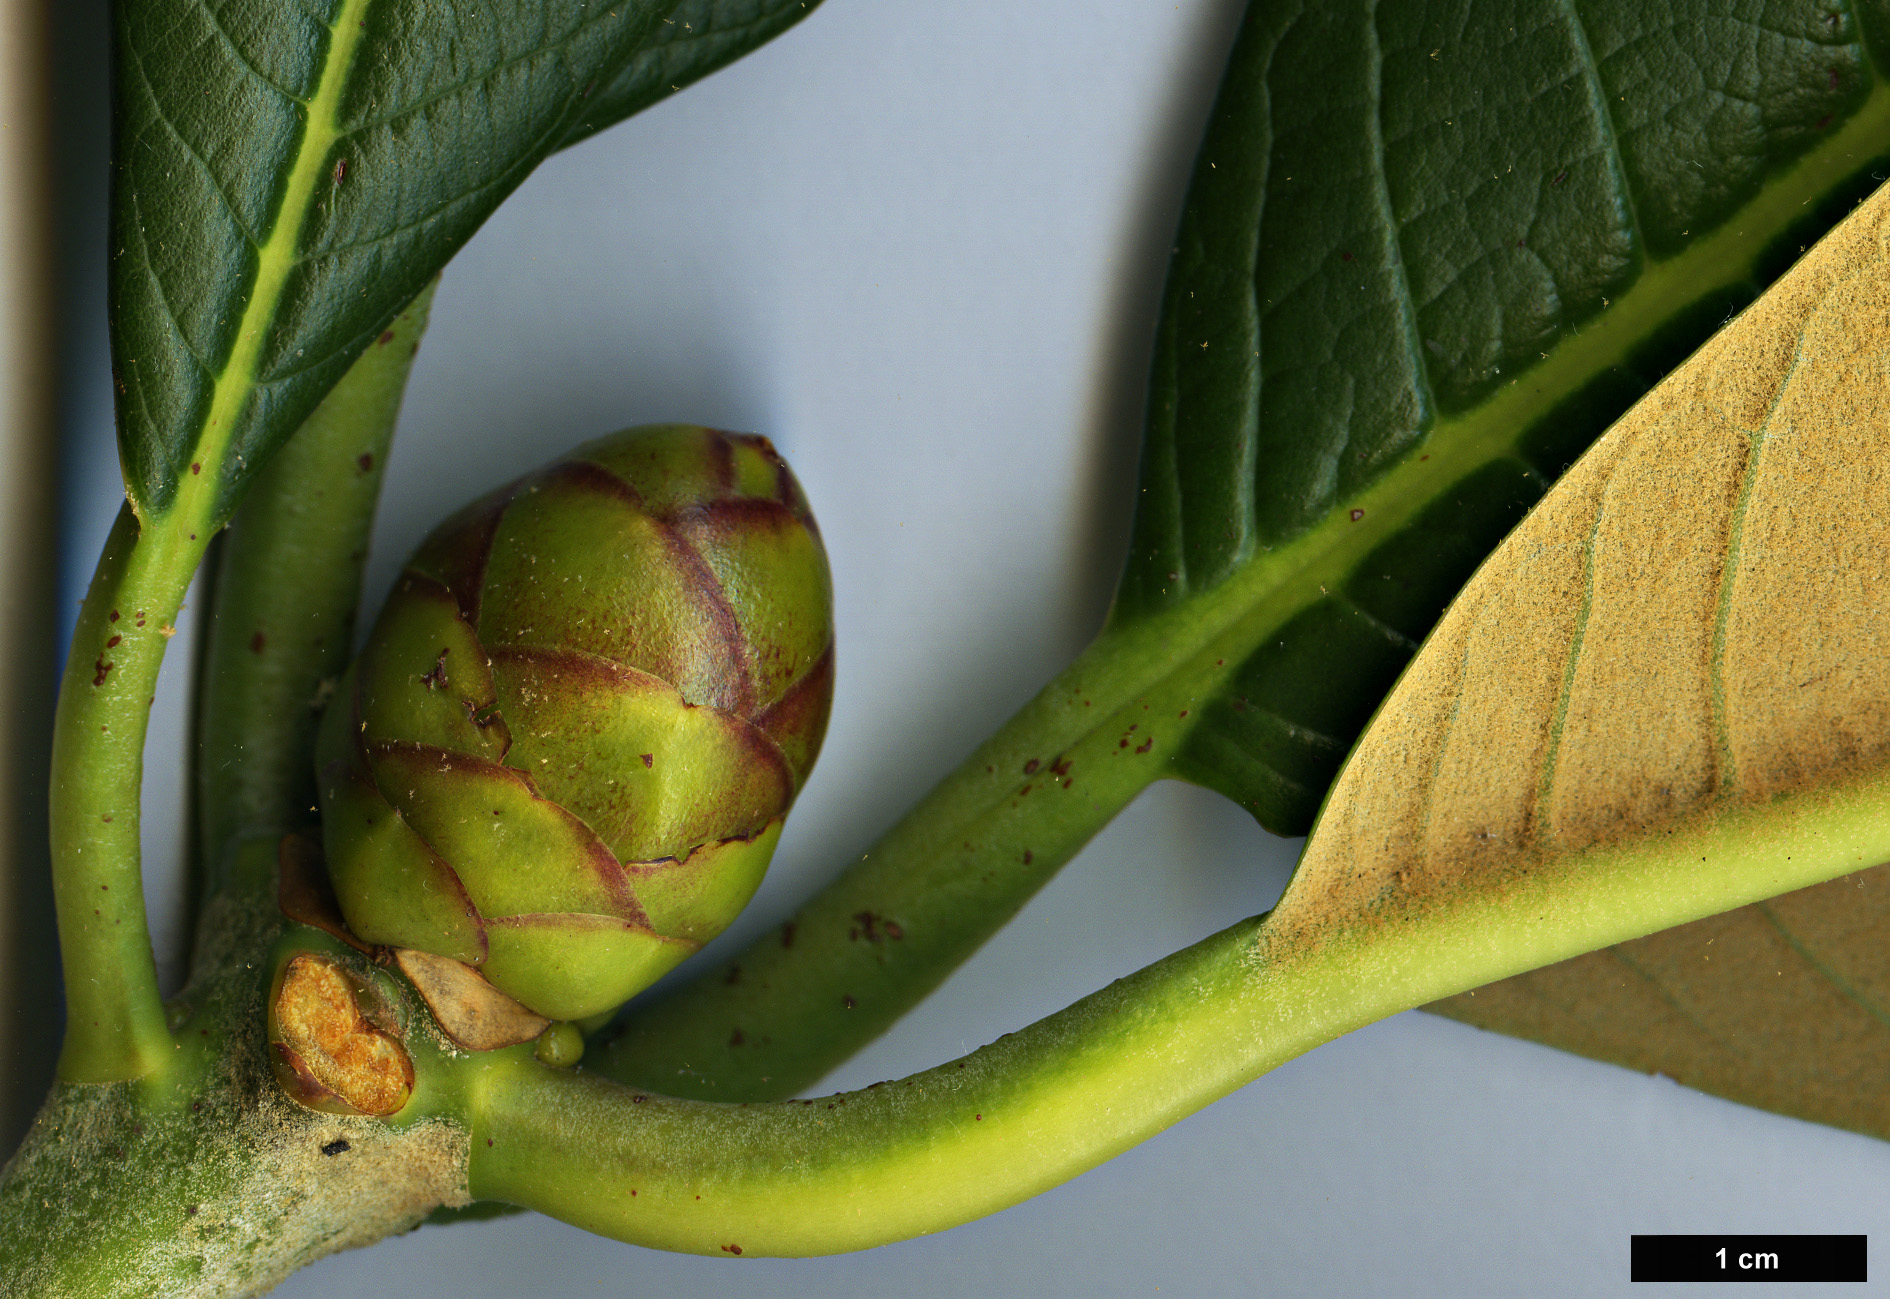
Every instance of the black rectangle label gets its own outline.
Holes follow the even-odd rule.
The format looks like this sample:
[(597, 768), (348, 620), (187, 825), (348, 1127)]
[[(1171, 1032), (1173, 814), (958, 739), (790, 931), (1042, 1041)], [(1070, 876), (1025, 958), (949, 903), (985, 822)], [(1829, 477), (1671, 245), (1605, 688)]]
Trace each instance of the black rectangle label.
[(1795, 1282), (1863, 1282), (1867, 1280), (1867, 1236), (1861, 1235), (1632, 1235), (1631, 1240), (1631, 1281), (1638, 1282), (1748, 1281)]

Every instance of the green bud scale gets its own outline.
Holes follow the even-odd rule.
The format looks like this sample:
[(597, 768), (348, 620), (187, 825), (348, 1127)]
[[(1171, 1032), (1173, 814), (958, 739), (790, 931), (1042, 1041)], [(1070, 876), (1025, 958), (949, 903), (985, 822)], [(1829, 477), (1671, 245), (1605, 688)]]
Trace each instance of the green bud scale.
[(493, 985), (553, 1021), (584, 1019), (618, 1006), (725, 928), (758, 888), (789, 806), (813, 765), (829, 715), (833, 668), (830, 577), (818, 533), (797, 482), (767, 440), (687, 426), (651, 426), (602, 439), (464, 509), (433, 532), (410, 561), (324, 719), (317, 754), (326, 860), (344, 918), (362, 941), (447, 956), (478, 968)]

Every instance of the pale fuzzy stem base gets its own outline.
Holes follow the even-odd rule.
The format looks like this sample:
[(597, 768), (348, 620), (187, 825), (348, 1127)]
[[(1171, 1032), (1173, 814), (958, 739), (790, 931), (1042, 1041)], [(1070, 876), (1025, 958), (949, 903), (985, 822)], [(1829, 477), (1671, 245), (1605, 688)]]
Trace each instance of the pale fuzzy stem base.
[(217, 972), (196, 982), (169, 1008), (177, 1042), (168, 1067), (138, 1082), (62, 1085), (49, 1095), (19, 1152), (0, 1175), (0, 1292), (12, 1299), (69, 1299), (163, 1295), (170, 1299), (213, 1299), (265, 1293), (294, 1270), (329, 1254), (412, 1228), (437, 1206), (466, 1202), (467, 1139), (461, 1126), (438, 1117), (396, 1127), (376, 1120), (321, 1114), (288, 1101), (271, 1074), (264, 1030), (272, 946), (285, 925), (269, 898), (274, 853), (258, 841), (233, 864), (257, 901), (243, 905), (220, 899), (205, 920), (221, 939), (205, 956)]

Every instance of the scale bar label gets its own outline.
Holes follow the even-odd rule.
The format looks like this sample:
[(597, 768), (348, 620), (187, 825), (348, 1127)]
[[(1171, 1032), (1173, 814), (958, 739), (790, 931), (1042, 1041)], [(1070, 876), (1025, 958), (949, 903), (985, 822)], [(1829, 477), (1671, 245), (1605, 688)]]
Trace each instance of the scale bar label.
[(1863, 1235), (1632, 1235), (1631, 1239), (1631, 1282), (1753, 1281), (1758, 1282), (1865, 1282), (1867, 1278), (1867, 1237)]

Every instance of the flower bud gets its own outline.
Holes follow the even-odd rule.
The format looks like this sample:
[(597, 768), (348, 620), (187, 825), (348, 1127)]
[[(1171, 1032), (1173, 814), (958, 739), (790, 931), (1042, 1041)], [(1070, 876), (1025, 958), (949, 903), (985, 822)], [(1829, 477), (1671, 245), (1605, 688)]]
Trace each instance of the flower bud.
[(459, 959), (538, 1014), (557, 1021), (583, 1019), (618, 1006), (726, 927), (758, 888), (787, 810), (813, 763), (826, 726), (832, 687), (831, 590), (823, 549), (799, 486), (767, 440), (687, 426), (654, 426), (606, 437), (460, 511), (432, 534), (410, 561), (324, 719), (318, 753), (325, 854), (343, 916), (361, 940)]

